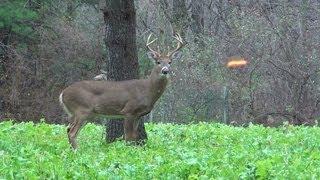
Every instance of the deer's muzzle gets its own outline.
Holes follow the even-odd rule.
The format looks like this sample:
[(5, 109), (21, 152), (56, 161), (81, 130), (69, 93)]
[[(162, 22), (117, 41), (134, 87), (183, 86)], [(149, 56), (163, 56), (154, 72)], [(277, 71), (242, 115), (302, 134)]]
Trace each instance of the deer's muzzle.
[(165, 67), (162, 68), (161, 71), (162, 74), (168, 74), (169, 72), (169, 68), (165, 66)]

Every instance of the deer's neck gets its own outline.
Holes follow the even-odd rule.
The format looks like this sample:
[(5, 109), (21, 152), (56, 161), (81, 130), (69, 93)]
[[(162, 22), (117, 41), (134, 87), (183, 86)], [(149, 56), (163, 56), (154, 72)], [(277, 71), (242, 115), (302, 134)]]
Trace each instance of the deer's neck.
[(160, 74), (161, 68), (157, 67), (155, 67), (152, 71), (151, 75), (149, 76), (150, 86), (150, 94), (152, 97), (153, 102), (151, 103), (155, 103), (160, 97), (163, 93), (165, 89), (168, 82), (168, 77)]

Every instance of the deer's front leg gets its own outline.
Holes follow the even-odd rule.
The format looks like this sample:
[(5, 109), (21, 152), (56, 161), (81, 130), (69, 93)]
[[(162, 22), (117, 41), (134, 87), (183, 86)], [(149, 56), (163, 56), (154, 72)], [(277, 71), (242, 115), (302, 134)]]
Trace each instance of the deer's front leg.
[(127, 116), (124, 121), (124, 128), (125, 140), (128, 141), (136, 141), (138, 138), (138, 133), (137, 126), (138, 128), (137, 122), (137, 118), (133, 116)]

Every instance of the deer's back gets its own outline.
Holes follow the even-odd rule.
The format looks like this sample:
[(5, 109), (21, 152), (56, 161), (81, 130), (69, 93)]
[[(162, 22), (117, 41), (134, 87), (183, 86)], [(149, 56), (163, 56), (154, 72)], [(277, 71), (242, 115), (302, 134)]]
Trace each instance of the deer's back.
[(72, 110), (78, 108), (87, 108), (92, 109), (95, 113), (102, 114), (109, 114), (116, 115), (121, 114), (121, 110), (123, 110), (127, 103), (132, 102), (138, 107), (139, 105), (144, 106), (147, 102), (144, 100), (147, 93), (145, 85), (144, 80), (130, 80), (128, 81), (118, 81), (120, 82), (112, 81), (83, 81), (77, 82), (73, 84), (66, 88), (63, 92), (63, 100), (65, 104), (68, 108)]

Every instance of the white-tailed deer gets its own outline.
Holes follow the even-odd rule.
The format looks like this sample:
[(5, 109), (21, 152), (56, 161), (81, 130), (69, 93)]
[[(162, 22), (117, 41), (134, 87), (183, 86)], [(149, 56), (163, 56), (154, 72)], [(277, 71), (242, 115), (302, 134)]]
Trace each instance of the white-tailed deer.
[(167, 83), (167, 75), (170, 71), (170, 65), (172, 60), (180, 59), (181, 55), (179, 51), (184, 45), (181, 37), (178, 33), (174, 38), (178, 41), (177, 46), (174, 50), (166, 54), (162, 54), (152, 49), (150, 45), (156, 41), (157, 39), (150, 41), (151, 35), (149, 35), (146, 45), (150, 51), (147, 55), (156, 62), (150, 76), (146, 79), (138, 79), (123, 81), (83, 81), (77, 82), (64, 89), (60, 95), (59, 100), (65, 111), (68, 114), (70, 123), (67, 130), (69, 142), (74, 149), (77, 149), (76, 137), (82, 127), (96, 115), (99, 114), (115, 117), (124, 118), (124, 137), (126, 141), (133, 141), (138, 139), (138, 126), (140, 117), (147, 114), (152, 110), (155, 103), (165, 90)]

